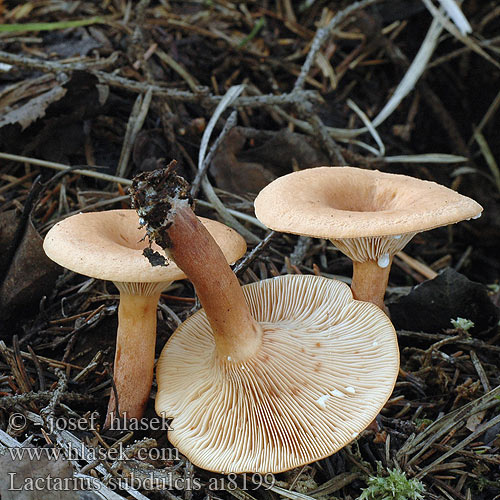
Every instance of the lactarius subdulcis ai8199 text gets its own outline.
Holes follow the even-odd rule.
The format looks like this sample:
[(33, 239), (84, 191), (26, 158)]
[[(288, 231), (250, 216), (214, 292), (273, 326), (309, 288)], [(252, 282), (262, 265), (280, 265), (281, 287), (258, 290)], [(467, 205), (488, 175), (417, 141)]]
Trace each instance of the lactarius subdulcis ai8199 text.
[(173, 418), (169, 440), (196, 465), (216, 472), (279, 472), (328, 456), (355, 438), (376, 416), (392, 392), (399, 366), (398, 348), (394, 329), (386, 315), (372, 304), (356, 301), (346, 284), (316, 276), (282, 276), (241, 287), (213, 240), (193, 214), (187, 184), (169, 169), (142, 174), (134, 179), (132, 190), (134, 204), (151, 238), (168, 252), (193, 283), (203, 308), (178, 327), (163, 350), (157, 365), (158, 390), (155, 408), (160, 415)]

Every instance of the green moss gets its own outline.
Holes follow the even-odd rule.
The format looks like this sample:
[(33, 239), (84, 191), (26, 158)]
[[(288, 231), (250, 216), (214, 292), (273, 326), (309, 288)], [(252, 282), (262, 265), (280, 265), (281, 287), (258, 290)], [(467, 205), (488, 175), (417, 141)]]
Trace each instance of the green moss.
[(425, 488), (422, 482), (416, 479), (408, 479), (404, 473), (393, 468), (387, 477), (370, 477), (368, 480), (368, 488), (364, 489), (358, 500), (420, 500), (424, 498), (422, 494)]
[(460, 329), (466, 332), (467, 332), (472, 328), (474, 327), (474, 322), (471, 321), (467, 319), (459, 317), (455, 318), (457, 319), (451, 319), (452, 326), (456, 329)]
[(434, 421), (430, 419), (426, 418), (415, 418), (414, 421), (416, 425), (420, 427), (425, 428), (434, 423)]

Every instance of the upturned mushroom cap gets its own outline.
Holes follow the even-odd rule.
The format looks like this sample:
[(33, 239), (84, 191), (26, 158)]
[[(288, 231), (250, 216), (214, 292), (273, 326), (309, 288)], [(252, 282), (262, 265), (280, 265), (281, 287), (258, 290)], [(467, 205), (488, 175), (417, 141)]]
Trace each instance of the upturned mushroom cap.
[(424, 231), (479, 216), (483, 209), (477, 202), (437, 183), (407, 176), (351, 167), (318, 167), (291, 173), (275, 180), (261, 191), (255, 201), (255, 212), (258, 219), (270, 228), (278, 231), (321, 238), (334, 239), (369, 237), (396, 236)]
[[(89, 213), (82, 213), (69, 217), (58, 223), (46, 235), (43, 246), (47, 255), (59, 264), (71, 270), (87, 276), (117, 282), (169, 282), (185, 278), (184, 274), (169, 258), (167, 266), (152, 266), (141, 252), (148, 246), (145, 230), (139, 227), (139, 218), (135, 210), (124, 209)], [(200, 221), (204, 224), (222, 250), (228, 262), (232, 263), (241, 257), (246, 251), (246, 244), (243, 238), (234, 230), (216, 221), (200, 217)], [(165, 256), (164, 251), (153, 243), (152, 249)]]
[(395, 331), (387, 316), (373, 304), (355, 301), (348, 286), (340, 282), (316, 276), (290, 275), (270, 279), (244, 286), (243, 291), (252, 314), (263, 329), (262, 344), (257, 354), (246, 361), (238, 362), (217, 355), (213, 334), (203, 309), (192, 316), (176, 330), (161, 353), (157, 366), (158, 391), (156, 401), (156, 413), (173, 418), (169, 435), (171, 442), (197, 466), (216, 472), (279, 472), (326, 457), (346, 445), (371, 423), (392, 393), (399, 367), (399, 354)]

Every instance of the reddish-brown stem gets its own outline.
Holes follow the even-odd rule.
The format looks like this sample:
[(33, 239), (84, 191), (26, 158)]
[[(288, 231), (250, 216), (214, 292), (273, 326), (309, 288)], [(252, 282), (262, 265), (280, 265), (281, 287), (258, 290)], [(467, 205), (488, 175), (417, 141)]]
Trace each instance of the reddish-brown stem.
[(241, 361), (249, 358), (259, 349), (262, 335), (261, 327), (252, 317), (237, 279), (228, 264), (222, 252), (210, 234), (198, 220), (186, 201), (173, 199), (173, 207), (169, 215), (170, 227), (165, 230), (171, 242), (170, 252), (173, 259), (195, 286), (196, 292), (212, 327), (218, 354), (232, 361)]
[(386, 267), (380, 267), (376, 261), (371, 261), (359, 262), (353, 261), (353, 275), (351, 288), (355, 299), (370, 302), (374, 304), (387, 313), (387, 310), (384, 304), (384, 298), (392, 262), (392, 257), (391, 255), (389, 263)]
[(156, 333), (156, 311), (160, 293), (160, 288), (151, 295), (134, 295), (121, 290), (118, 312), (118, 327), (114, 365), (114, 382), (118, 396), (118, 416), (116, 412), (116, 405), (114, 391), (111, 392), (105, 426), (109, 428), (112, 419), (122, 418), (129, 419), (140, 419), (143, 414), (150, 394), (153, 377)]

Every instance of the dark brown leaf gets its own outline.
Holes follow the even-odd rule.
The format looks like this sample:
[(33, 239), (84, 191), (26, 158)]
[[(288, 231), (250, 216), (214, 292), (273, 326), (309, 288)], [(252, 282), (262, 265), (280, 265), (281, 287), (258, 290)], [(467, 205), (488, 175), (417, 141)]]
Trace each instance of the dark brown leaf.
[(482, 284), (470, 281), (467, 277), (448, 267), (434, 279), (416, 286), (411, 292), (394, 303), (389, 305), (392, 321), (398, 329), (427, 332), (431, 333), (452, 328), (451, 320), (459, 317), (473, 321), (475, 325), (471, 330), (472, 334), (477, 337), (486, 335), (498, 324), (499, 312), (488, 296), (487, 290)]
[[(32, 305), (36, 305), (42, 296), (50, 292), (61, 269), (58, 265), (51, 261), (44, 253), (42, 245), (43, 240), (29, 219), (25, 233), (10, 265), (7, 263), (4, 282), (0, 285), (0, 311), (3, 311), (4, 319), (16, 308)], [(13, 235), (19, 221), (14, 211), (10, 211), (3, 214), (0, 223), (0, 252), (3, 256), (7, 254)], [(2, 265), (6, 264), (3, 260)]]

